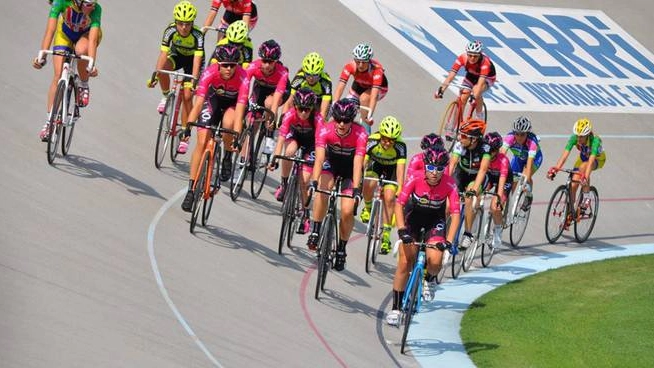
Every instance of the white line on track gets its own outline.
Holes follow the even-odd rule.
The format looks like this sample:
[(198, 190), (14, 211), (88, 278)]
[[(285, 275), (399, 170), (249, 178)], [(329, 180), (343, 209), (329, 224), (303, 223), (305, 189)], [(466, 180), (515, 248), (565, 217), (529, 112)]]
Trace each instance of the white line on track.
[(154, 251), (154, 236), (157, 224), (169, 208), (186, 193), (186, 188), (184, 187), (167, 201), (159, 210), (153, 219), (149, 226), (147, 240), (148, 238), (148, 252), (152, 269), (160, 292), (169, 307), (186, 332), (205, 355), (216, 367), (223, 367), (220, 363), (209, 351), (192, 329), (183, 316), (179, 311), (170, 297), (164, 284), (156, 259)]

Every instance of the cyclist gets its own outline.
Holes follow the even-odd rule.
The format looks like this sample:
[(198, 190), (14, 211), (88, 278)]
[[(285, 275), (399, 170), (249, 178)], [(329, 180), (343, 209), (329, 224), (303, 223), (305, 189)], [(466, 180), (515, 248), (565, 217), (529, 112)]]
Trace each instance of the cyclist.
[(472, 198), (478, 195), (485, 182), (485, 174), (488, 168), (490, 161), (490, 147), (483, 140), (486, 127), (486, 123), (484, 120), (470, 119), (461, 125), (458, 140), (455, 144), (449, 166), (449, 174), (455, 177), (459, 192), (466, 192), (465, 205), (464, 234), (461, 242), (459, 248), (466, 249), (475, 241), (471, 231), (474, 220), (474, 215), (472, 203)]
[[(87, 55), (95, 60), (97, 56), (97, 49), (102, 38), (101, 23), (102, 7), (94, 0), (60, 0), (52, 3), (40, 49), (48, 49), (52, 46), (52, 51), (63, 51), (74, 52), (79, 55)], [(57, 84), (61, 76), (64, 60), (63, 56), (53, 55), (53, 78), (48, 93), (46, 122), (39, 134), (39, 138), (43, 141), (47, 141), (49, 132), (48, 126), (50, 113), (52, 106)], [(80, 79), (78, 95), (78, 104), (82, 107), (88, 105), (90, 96), (88, 82), (90, 76), (97, 77), (98, 71), (94, 65), (92, 71), (87, 71), (88, 62), (84, 60), (78, 60), (78, 72)], [(41, 61), (36, 58), (32, 61), (33, 68), (40, 69), (46, 64), (45, 56)]]
[(502, 240), (501, 241), (503, 226), (503, 208), (506, 204), (508, 196), (512, 189), (513, 183), (513, 173), (509, 159), (504, 153), (500, 152), (503, 142), (502, 136), (497, 132), (489, 132), (484, 137), (484, 143), (489, 146), (491, 159), (488, 166), (487, 175), (487, 183), (485, 187), (489, 189), (495, 186), (497, 195), (501, 198), (499, 203), (497, 197), (493, 197), (491, 201), (490, 210), (494, 225), (492, 247), (500, 247)]
[[(202, 71), (204, 62), (204, 34), (193, 24), (197, 14), (197, 9), (191, 2), (184, 0), (176, 4), (173, 11), (174, 22), (169, 24), (164, 30), (160, 48), (160, 53), (156, 65), (156, 70), (172, 70), (183, 69), (184, 73), (193, 75), (196, 79)], [(182, 125), (183, 136), (177, 149), (178, 153), (185, 154), (188, 148), (188, 143), (190, 136), (190, 130), (186, 124), (189, 111), (191, 110), (193, 103), (192, 99), (194, 82), (189, 78), (185, 78), (182, 93)], [(167, 96), (171, 92), (169, 75), (160, 72), (155, 79), (146, 81), (148, 88), (152, 88), (159, 81), (163, 96), (157, 108), (159, 114), (164, 112)]]
[[(325, 125), (324, 117), (315, 109), (317, 97), (311, 89), (304, 87), (298, 90), (293, 97), (294, 108), (284, 114), (282, 120), (273, 157), (281, 154), (283, 149), (285, 157), (291, 157), (295, 155), (298, 149), (302, 149), (304, 159), (312, 161), (315, 159), (315, 144), (317, 132)], [(283, 160), (281, 164), (281, 183), (275, 193), (276, 199), (281, 202), (283, 200), (292, 166), (291, 162)], [(313, 166), (303, 165), (300, 180), (300, 190), (302, 203), (306, 203), (307, 187)], [(310, 224), (309, 219), (309, 210), (305, 209), (298, 233), (303, 234), (309, 231)], [(269, 165), (269, 170), (275, 170), (279, 164), (274, 159)]]
[[(228, 25), (226, 32), (226, 37), (217, 42), (216, 47), (229, 44), (237, 46), (240, 52), (241, 58), (239, 62), (243, 68), (247, 69), (248, 65), (253, 61), (253, 51), (254, 47), (251, 39), (249, 36), (249, 32), (247, 24), (243, 20), (238, 20)], [(216, 59), (211, 59), (210, 63), (216, 63)]]
[[(211, 7), (204, 23), (204, 27), (211, 26), (213, 23), (221, 5), (225, 7), (225, 12), (221, 19), (219, 29), (226, 29), (229, 25), (238, 20), (242, 20), (248, 27), (250, 31), (255, 28), (258, 18), (256, 4), (249, 0), (212, 0)], [(219, 41), (223, 36), (223, 32), (219, 32)]]
[[(311, 52), (303, 58), (301, 67), (291, 81), (291, 95), (292, 97), (299, 88), (306, 87), (312, 89), (318, 98), (316, 110), (320, 112), (322, 116), (326, 118), (332, 99), (332, 83), (331, 78), (328, 73), (324, 71), (324, 59), (316, 52)], [(284, 106), (283, 113), (286, 113), (292, 106), (290, 99)]]
[[(424, 169), (408, 178), (395, 204), (395, 213), (398, 229), (398, 235), (404, 246), (400, 246), (398, 261), (393, 283), (393, 300), (391, 310), (386, 317), (386, 322), (390, 325), (397, 325), (399, 321), (401, 305), (404, 296), (406, 283), (417, 256), (417, 249), (412, 245), (419, 235), (421, 229), (425, 229), (427, 247), (426, 252), (426, 272), (423, 291), (423, 298), (428, 301), (433, 300), (436, 287), (435, 278), (441, 267), (443, 247), (437, 247), (439, 243), (449, 245), (454, 238), (460, 221), (460, 210), (459, 197), (456, 184), (453, 178), (444, 175), (447, 169), (449, 159), (447, 151), (441, 147), (427, 149), (424, 155)], [(446, 215), (450, 216), (451, 223), (446, 235)], [(448, 215), (446, 207), (448, 200), (450, 210)]]
[[(197, 87), (193, 107), (189, 114), (189, 121), (194, 121), (199, 118), (198, 125), (198, 137), (197, 144), (191, 158), (189, 188), (182, 204), (182, 209), (187, 212), (191, 211), (193, 199), (193, 179), (196, 175), (203, 152), (208, 141), (214, 138), (206, 127), (219, 126), (241, 133), (243, 120), (248, 103), (249, 87), (247, 80), (247, 74), (238, 63), (240, 57), (238, 47), (231, 45), (226, 45), (217, 48), (213, 55), (219, 63), (208, 66), (200, 78)], [(223, 134), (225, 153), (221, 164), (220, 181), (230, 180), (232, 153), (235, 143), (231, 134)]]
[[(386, 116), (381, 120), (378, 131), (368, 136), (367, 150), (364, 159), (365, 176), (378, 178), (382, 176), (386, 179), (396, 181), (399, 185), (389, 184), (383, 187), (383, 206), (382, 210), (383, 230), (380, 250), (381, 254), (387, 254), (391, 249), (390, 233), (392, 228), (392, 220), (395, 198), (400, 191), (404, 182), (404, 177), (407, 155), (407, 147), (401, 136), (403, 126), (394, 116)], [(363, 182), (363, 197), (365, 205), (360, 214), (360, 218), (363, 223), (368, 223), (370, 219), (370, 212), (374, 191), (378, 184), (374, 181)]]
[(471, 41), (466, 46), (466, 52), (458, 56), (453, 65), (448, 75), (439, 88), (434, 97), (440, 99), (452, 80), (454, 79), (461, 67), (464, 67), (466, 74), (462, 84), (470, 89), (462, 89), (460, 97), (463, 106), (468, 101), (471, 91), (474, 98), (477, 102), (476, 109), (476, 117), (479, 119), (484, 119), (483, 112), (483, 93), (490, 89), (496, 80), (496, 71), (492, 59), (482, 52), (483, 46), (480, 41)]
[[(588, 193), (590, 186), (590, 176), (593, 170), (601, 169), (604, 165), (606, 160), (606, 154), (603, 148), (601, 138), (593, 133), (591, 121), (586, 118), (581, 118), (575, 122), (573, 129), (573, 133), (570, 137), (562, 154), (554, 167), (550, 168), (546, 176), (552, 180), (565, 163), (573, 147), (576, 147), (580, 153), (574, 166), (577, 173), (573, 176), (573, 180), (581, 182), (582, 186), (582, 193)], [(572, 191), (571, 196), (574, 204), (577, 189), (579, 184), (573, 181), (571, 189)], [(590, 197), (585, 197), (581, 204), (581, 209), (585, 210), (590, 206)]]
[(514, 122), (513, 131), (504, 136), (504, 141), (500, 152), (505, 153), (510, 150), (512, 154), (511, 167), (513, 172), (521, 172), (526, 178), (526, 186), (527, 194), (521, 210), (527, 211), (530, 208), (533, 197), (533, 175), (541, 165), (543, 158), (542, 152), (540, 148), (538, 136), (532, 132), (532, 124), (528, 117), (524, 116), (520, 116)]
[[(429, 149), (439, 149), (444, 147), (444, 143), (442, 137), (435, 133), (426, 134), (421, 140), (420, 147), (421, 151), (416, 154), (410, 159), (406, 175), (407, 178), (411, 176), (415, 172), (420, 172), (424, 171), (424, 153)], [(447, 171), (443, 174), (449, 176), (449, 172)]]
[(370, 128), (374, 122), (373, 116), (377, 103), (384, 98), (388, 90), (388, 81), (382, 65), (375, 59), (373, 59), (373, 49), (369, 44), (363, 43), (359, 43), (353, 50), (353, 60), (344, 65), (334, 95), (335, 100), (341, 98), (349, 78), (352, 77), (353, 81), (348, 95), (359, 100), (360, 104), (368, 107), (370, 111), (361, 111), (361, 120), (367, 124), (366, 131), (370, 132)]
[[(320, 129), (316, 138), (316, 153), (309, 188), (309, 194), (313, 193), (320, 182), (320, 187), (326, 191), (333, 187), (336, 176), (343, 178), (341, 190), (346, 194), (352, 195), (355, 199), (349, 198), (341, 198), (339, 237), (340, 241), (337, 247), (334, 269), (338, 271), (344, 270), (346, 261), (346, 246), (354, 225), (355, 204), (360, 201), (361, 193), (360, 182), (361, 184), (364, 157), (366, 150), (367, 135), (364, 128), (354, 122), (359, 106), (357, 100), (345, 98), (335, 102), (331, 108), (332, 112), (332, 120)], [(321, 225), (327, 211), (327, 195), (319, 194), (315, 200), (313, 206), (312, 215), (314, 223), (312, 232), (309, 236), (307, 244), (310, 250), (316, 250)], [(329, 168), (325, 172), (322, 168), (326, 160), (329, 164)]]

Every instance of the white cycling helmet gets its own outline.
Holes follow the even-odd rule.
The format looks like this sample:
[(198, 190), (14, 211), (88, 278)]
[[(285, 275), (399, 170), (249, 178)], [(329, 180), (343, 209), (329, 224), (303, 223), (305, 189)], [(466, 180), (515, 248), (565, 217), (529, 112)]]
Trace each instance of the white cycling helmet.
[(531, 123), (528, 117), (524, 116), (519, 116), (514, 122), (513, 128), (514, 132), (530, 132), (532, 127), (531, 128)]
[(368, 61), (373, 57), (373, 52), (372, 48), (369, 44), (363, 43), (359, 43), (353, 50), (353, 55), (355, 60), (359, 60)]
[(476, 40), (469, 42), (466, 46), (466, 51), (467, 53), (476, 54), (480, 54), (483, 48), (483, 43), (482, 45), (481, 41)]

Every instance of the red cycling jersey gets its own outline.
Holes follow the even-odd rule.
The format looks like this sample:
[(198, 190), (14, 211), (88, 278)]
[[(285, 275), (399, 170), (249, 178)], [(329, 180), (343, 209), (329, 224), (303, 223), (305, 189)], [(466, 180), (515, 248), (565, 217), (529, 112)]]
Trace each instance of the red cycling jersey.
[(254, 78), (255, 83), (265, 88), (275, 88), (275, 91), (282, 94), (286, 91), (288, 82), (288, 70), (281, 62), (276, 62), (273, 70), (271, 74), (267, 76), (263, 74), (261, 67), (262, 63), (260, 58), (250, 63), (247, 69), (248, 84), (251, 79)]
[(236, 65), (236, 69), (232, 77), (228, 80), (222, 79), (219, 68), (219, 64), (211, 64), (202, 74), (197, 86), (195, 94), (197, 96), (205, 97), (212, 92), (216, 92), (211, 97), (215, 96), (221, 99), (234, 100), (233, 105), (240, 103), (248, 105), (249, 85), (246, 71), (240, 65)]
[(491, 59), (486, 55), (482, 53), (480, 59), (475, 63), (470, 63), (467, 54), (465, 53), (458, 56), (451, 69), (455, 74), (459, 71), (461, 67), (464, 67), (466, 74), (465, 79), (470, 81), (473, 85), (476, 84), (480, 76), (484, 76), (491, 85), (496, 80), (496, 71)]
[[(354, 79), (354, 84), (358, 84), (362, 90), (371, 89), (373, 86), (378, 87), (385, 87), (387, 83), (384, 73), (383, 67), (376, 59), (371, 59), (369, 63), (369, 67), (367, 71), (363, 72), (358, 72), (356, 64), (354, 60), (344, 65), (339, 80), (346, 83), (352, 75)], [(360, 91), (356, 92), (360, 94)]]
[(252, 0), (213, 0), (211, 6), (211, 10), (218, 11), (221, 6), (224, 6), (226, 11), (232, 12), (236, 14), (243, 15), (250, 15), (252, 11)]

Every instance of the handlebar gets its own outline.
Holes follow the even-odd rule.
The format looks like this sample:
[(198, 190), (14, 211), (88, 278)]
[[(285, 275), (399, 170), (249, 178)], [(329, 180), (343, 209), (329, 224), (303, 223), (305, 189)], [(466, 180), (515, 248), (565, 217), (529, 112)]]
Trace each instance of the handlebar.
[(79, 59), (83, 60), (88, 61), (87, 71), (91, 72), (93, 70), (95, 62), (93, 58), (87, 55), (78, 55), (73, 52), (65, 51), (67, 50), (59, 51), (47, 50), (39, 50), (37, 57), (37, 62), (42, 65), (45, 64), (45, 55), (48, 54), (59, 56), (63, 56), (64, 58)]
[(275, 155), (274, 157), (273, 155), (273, 160), (275, 160), (279, 159), (288, 161), (295, 162), (303, 164), (313, 164), (313, 162), (308, 160), (303, 159), (295, 156), (291, 157), (280, 155)]
[(203, 26), (201, 29), (202, 32), (205, 33), (210, 30), (213, 31), (215, 31), (221, 33), (225, 33), (226, 29), (225, 27), (204, 26)]
[(375, 177), (364, 177), (363, 180), (366, 181), (375, 181), (379, 183), (382, 186), (390, 184), (395, 185), (399, 185), (396, 181), (388, 180), (382, 177), (381, 178)]
[(189, 127), (190, 126), (194, 126), (202, 128), (209, 129), (214, 132), (214, 134), (224, 133), (229, 134), (235, 137), (236, 138), (241, 134), (239, 133), (234, 130), (217, 126), (209, 126), (209, 127), (202, 125), (197, 124), (199, 123), (193, 122), (188, 122)]

